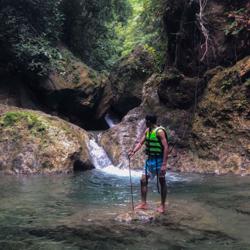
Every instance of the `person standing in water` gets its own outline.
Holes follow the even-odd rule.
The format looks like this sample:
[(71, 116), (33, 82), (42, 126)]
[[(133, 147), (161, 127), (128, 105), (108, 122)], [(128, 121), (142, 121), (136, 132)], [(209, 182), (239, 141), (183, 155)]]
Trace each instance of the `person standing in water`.
[(165, 177), (166, 172), (167, 168), (168, 150), (168, 144), (166, 130), (162, 127), (156, 125), (157, 121), (157, 117), (154, 115), (147, 115), (145, 118), (146, 124), (146, 128), (145, 132), (137, 145), (128, 154), (130, 158), (141, 148), (144, 143), (146, 147), (146, 154), (148, 157), (145, 163), (144, 169), (145, 173), (142, 174), (141, 181), (141, 203), (134, 208), (137, 209), (147, 209), (148, 207), (146, 199), (147, 197), (147, 190), (149, 176), (153, 178), (156, 175), (159, 180), (160, 184), (161, 204), (157, 209), (157, 212), (164, 213), (166, 209), (165, 202), (166, 202), (167, 188)]

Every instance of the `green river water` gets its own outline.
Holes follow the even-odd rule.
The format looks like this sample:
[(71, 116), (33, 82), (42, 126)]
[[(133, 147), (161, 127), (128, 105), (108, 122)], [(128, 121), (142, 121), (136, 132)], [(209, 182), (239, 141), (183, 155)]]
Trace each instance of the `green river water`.
[[(82, 173), (69, 175), (39, 176), (8, 176), (0, 175), (0, 249), (124, 249), (171, 249), (175, 250), (182, 249), (250, 249), (250, 177), (180, 174), (168, 173), (168, 201), (169, 205), (167, 214), (152, 222), (147, 223), (141, 221), (130, 223), (122, 223), (115, 220), (116, 216), (130, 210), (131, 206), (129, 178), (115, 175), (108, 174), (100, 170), (93, 170)], [(154, 208), (159, 198), (156, 187), (155, 182), (149, 184), (149, 194), (148, 198), (150, 206)], [(140, 200), (139, 186), (139, 177), (133, 177), (134, 199), (136, 203)]]

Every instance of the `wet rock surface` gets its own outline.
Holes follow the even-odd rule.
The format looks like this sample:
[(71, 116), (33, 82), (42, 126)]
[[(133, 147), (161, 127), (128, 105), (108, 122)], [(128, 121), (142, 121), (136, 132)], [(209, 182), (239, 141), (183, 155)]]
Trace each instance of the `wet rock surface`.
[(157, 217), (158, 216), (159, 218), (159, 213), (156, 213), (156, 211), (147, 209), (149, 210), (134, 209), (136, 210), (127, 213), (121, 214), (116, 217), (115, 216), (115, 221), (117, 221), (123, 223), (131, 223), (135, 222), (148, 223), (154, 221)]

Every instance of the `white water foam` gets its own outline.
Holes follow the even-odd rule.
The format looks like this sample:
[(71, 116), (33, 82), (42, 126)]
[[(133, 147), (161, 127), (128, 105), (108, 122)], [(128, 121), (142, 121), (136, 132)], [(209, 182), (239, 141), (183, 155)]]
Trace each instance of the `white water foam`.
[[(95, 166), (95, 168), (109, 174), (118, 176), (123, 177), (128, 177), (129, 175), (129, 169), (121, 168), (121, 166), (120, 165), (116, 166), (113, 165), (107, 154), (102, 147), (98, 145), (94, 139), (90, 139), (89, 144), (89, 149), (93, 165)], [(134, 177), (140, 177), (141, 175), (141, 171), (137, 171), (131, 170), (131, 176)]]
[[(115, 175), (121, 177), (129, 177), (129, 169), (119, 168), (119, 165), (118, 167), (113, 165), (109, 166), (108, 166), (102, 169), (100, 169), (106, 173), (113, 175)], [(137, 178), (141, 177), (141, 171), (137, 171), (131, 170), (131, 176)]]

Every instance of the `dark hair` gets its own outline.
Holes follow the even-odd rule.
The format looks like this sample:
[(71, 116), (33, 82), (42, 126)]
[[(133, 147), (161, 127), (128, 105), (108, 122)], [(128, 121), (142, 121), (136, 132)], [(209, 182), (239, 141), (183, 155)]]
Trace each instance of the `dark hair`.
[(145, 119), (146, 121), (150, 121), (151, 123), (156, 124), (157, 120), (157, 116), (152, 114), (148, 114), (150, 115), (146, 115)]

